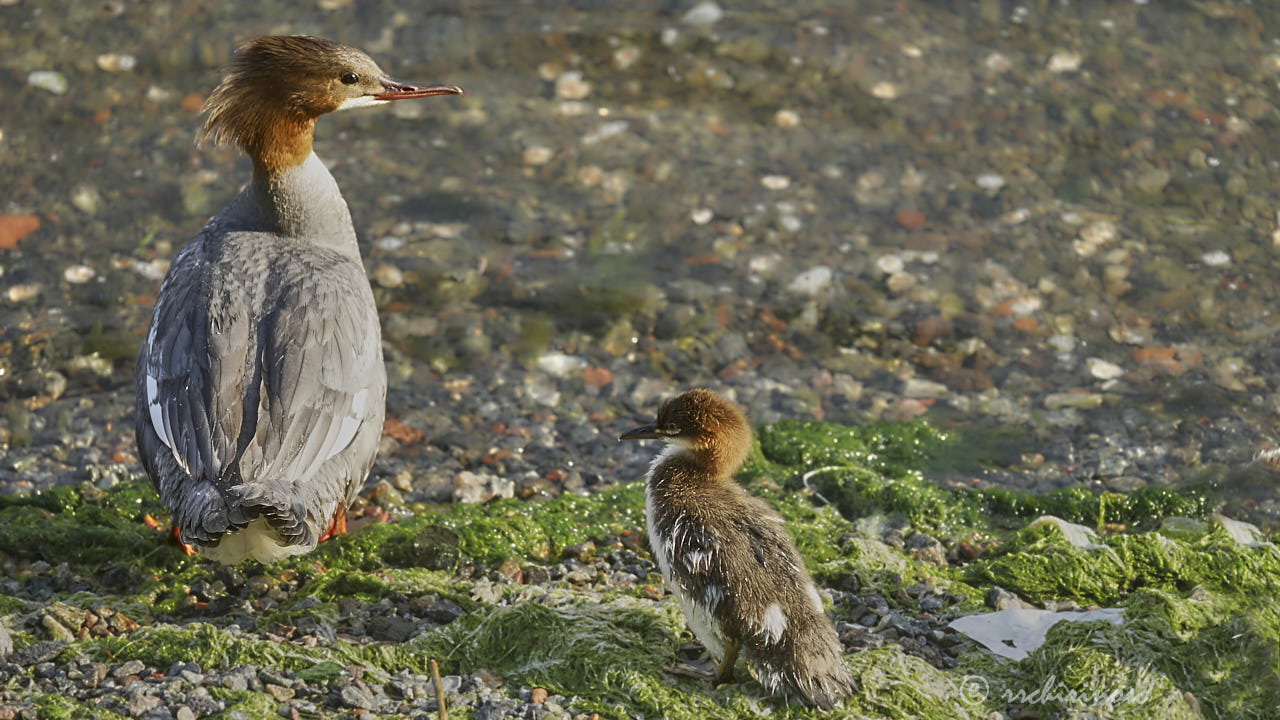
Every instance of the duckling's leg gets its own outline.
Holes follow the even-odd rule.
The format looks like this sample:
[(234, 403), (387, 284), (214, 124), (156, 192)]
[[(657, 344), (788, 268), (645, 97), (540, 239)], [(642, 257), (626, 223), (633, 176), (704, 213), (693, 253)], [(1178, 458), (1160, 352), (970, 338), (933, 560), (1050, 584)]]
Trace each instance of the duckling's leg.
[(734, 666), (736, 662), (739, 646), (737, 639), (725, 638), (725, 652), (723, 657), (720, 661), (718, 670), (712, 680), (713, 687), (722, 684), (734, 682)]

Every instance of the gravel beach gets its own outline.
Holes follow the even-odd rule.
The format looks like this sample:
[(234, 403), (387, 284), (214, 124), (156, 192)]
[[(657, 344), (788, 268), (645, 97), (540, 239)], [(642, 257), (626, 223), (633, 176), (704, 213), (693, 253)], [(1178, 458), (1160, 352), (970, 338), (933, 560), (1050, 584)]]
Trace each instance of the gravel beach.
[[(378, 0), (269, 1), (248, 9), (201, 2), (0, 2), (0, 492), (6, 498), (71, 487), (79, 504), (141, 489), (133, 432), (133, 362), (167, 261), (249, 177), (248, 161), (227, 148), (195, 148), (200, 106), (239, 41), (274, 32), (328, 36), (362, 48), (399, 79), (462, 85), (459, 99), (340, 113), (319, 120), (315, 145), (349, 202), (382, 320), (389, 384), (383, 444), (365, 489), (370, 518), (398, 520), (508, 499), (572, 503), (608, 492), (632, 499), (655, 448), (616, 444), (615, 437), (685, 387), (709, 385), (743, 406), (754, 424), (807, 419), (850, 425), (923, 420), (952, 439), (915, 469), (944, 491), (1153, 493), (1214, 485), (1219, 511), (1273, 533), (1280, 527), (1280, 367), (1274, 347), (1280, 254), (1280, 111), (1279, 8), (1264, 3), (842, 2), (489, 4), (462, 0), (425, 7)], [(586, 591), (602, 602), (639, 603), (680, 632), (641, 541), (642, 513), (632, 507), (581, 551), (495, 562), (404, 565), (447, 574), (462, 588), (415, 589), (398, 574), (375, 592), (364, 578), (322, 600), (326, 614), (308, 628), (304, 590), (323, 573), (300, 560), (281, 569), (196, 570), (176, 559), (68, 561), (5, 550), (0, 629), (0, 717), (96, 717), (435, 717), (434, 688), (423, 667), (352, 656), (349, 648), (392, 647), (483, 608), (576, 608)], [(986, 602), (938, 583), (841, 584), (819, 572), (848, 651), (877, 650), (944, 672), (971, 643), (945, 628), (952, 604)], [(445, 675), (446, 698), (476, 718), (590, 717), (602, 707), (484, 670)], [(118, 655), (136, 628), (187, 627), (207, 611), (220, 663), (109, 661), (72, 646), (87, 636)], [(959, 568), (968, 560), (958, 537), (879, 526), (868, 536), (910, 561)], [(141, 576), (185, 582), (189, 607), (111, 606)], [(343, 641), (314, 672), (247, 649), (257, 643), (325, 647)], [(266, 627), (261, 613), (287, 606), (298, 622)], [(620, 644), (656, 642), (643, 622)], [(135, 546), (166, 551), (158, 535)]]

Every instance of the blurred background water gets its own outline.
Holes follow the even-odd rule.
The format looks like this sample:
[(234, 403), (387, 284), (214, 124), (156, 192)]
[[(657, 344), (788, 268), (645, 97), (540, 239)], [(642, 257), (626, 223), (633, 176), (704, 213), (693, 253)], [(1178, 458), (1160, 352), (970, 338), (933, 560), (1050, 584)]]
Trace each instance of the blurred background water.
[(924, 418), (965, 437), (965, 454), (938, 462), (937, 482), (1046, 490), (1079, 485), (1124, 490), (1159, 483), (1216, 482), (1233, 511), (1269, 525), (1280, 517), (1271, 449), (1280, 407), (1276, 355), (1277, 165), (1280, 9), (1266, 3), (843, 0), (839, 2), (441, 3), (317, 0), (234, 7), (224, 2), (0, 1), (0, 414), (0, 492), (88, 480), (108, 484), (139, 469), (132, 446), (132, 368), (137, 346), (168, 259), (248, 179), (248, 162), (231, 149), (194, 147), (201, 103), (238, 43), (264, 33), (318, 34), (364, 48), (395, 78), (461, 84), (468, 94), (322, 118), (315, 143), (349, 201), (382, 312), (390, 378), (388, 435), (374, 476), (424, 499), (449, 500), (464, 469), (515, 478), (521, 496), (583, 490), (640, 477), (647, 451), (614, 446), (612, 436), (678, 388), (709, 383), (744, 403), (755, 422), (806, 416), (846, 422)]

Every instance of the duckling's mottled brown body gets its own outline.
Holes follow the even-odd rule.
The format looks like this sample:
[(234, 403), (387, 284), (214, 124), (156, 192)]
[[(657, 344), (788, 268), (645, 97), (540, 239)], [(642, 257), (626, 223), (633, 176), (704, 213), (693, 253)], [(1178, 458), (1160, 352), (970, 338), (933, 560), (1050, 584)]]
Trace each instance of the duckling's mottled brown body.
[(812, 581), (779, 516), (769, 505), (750, 495), (731, 478), (749, 452), (751, 433), (742, 411), (710, 391), (697, 388), (663, 404), (656, 423), (627, 432), (620, 439), (662, 438), (671, 444), (654, 460), (647, 478), (646, 513), (650, 544), (660, 569), (696, 635), (721, 664), (718, 681), (730, 679), (738, 647), (742, 648), (763, 685), (771, 692), (793, 688), (813, 704), (828, 710), (852, 692), (852, 680), (843, 662), (842, 649)]

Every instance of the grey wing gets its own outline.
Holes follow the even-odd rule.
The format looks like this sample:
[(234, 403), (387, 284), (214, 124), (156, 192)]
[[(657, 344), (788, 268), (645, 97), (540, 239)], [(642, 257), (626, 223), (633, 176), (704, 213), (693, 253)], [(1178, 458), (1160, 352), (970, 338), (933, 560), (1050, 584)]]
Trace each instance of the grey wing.
[[(310, 516), (311, 524), (327, 522), (336, 510), (345, 509), (358, 492), (373, 461), (383, 422), (386, 384), (378, 321), (362, 265), (345, 261), (337, 267), (311, 269), (287, 280), (275, 313), (263, 319), (261, 329), (261, 377), (254, 400), (258, 407), (252, 434), (239, 461), (243, 486), (236, 489), (244, 502), (283, 512), (287, 504), (295, 525)], [(277, 527), (288, 538), (299, 532), (296, 542), (307, 543), (313, 541), (301, 527)]]
[(135, 430), (141, 459), (156, 488), (188, 540), (209, 540), (226, 531), (231, 523), (221, 491), (225, 486), (223, 476), (229, 460), (233, 459), (242, 416), (240, 409), (249, 339), (249, 319), (240, 303), (223, 303), (240, 310), (217, 315), (216, 324), (211, 324), (208, 293), (208, 269), (201, 238), (197, 238), (175, 258), (158, 294), (147, 336), (142, 344), (135, 372), (137, 407)]

